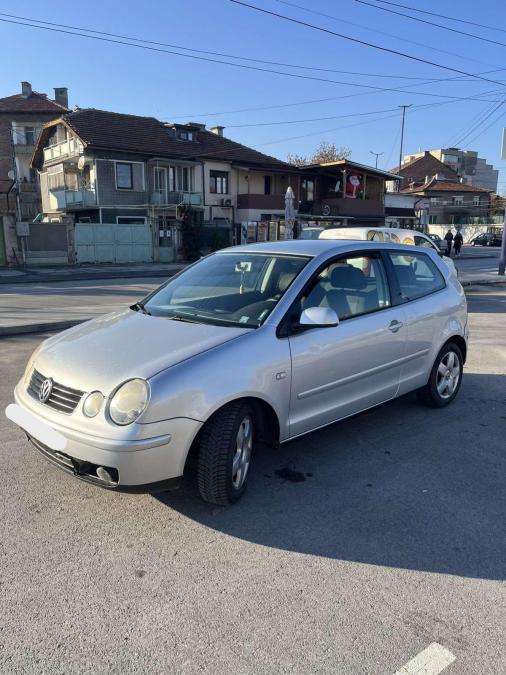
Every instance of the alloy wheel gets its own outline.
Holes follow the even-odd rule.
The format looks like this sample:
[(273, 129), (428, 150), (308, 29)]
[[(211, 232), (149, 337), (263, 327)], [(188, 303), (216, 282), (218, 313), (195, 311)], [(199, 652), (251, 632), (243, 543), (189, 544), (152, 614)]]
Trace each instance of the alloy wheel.
[(458, 386), (461, 374), (461, 365), (457, 354), (452, 351), (448, 351), (442, 358), (438, 367), (436, 381), (437, 391), (442, 399), (449, 399), (454, 393)]
[(239, 426), (236, 438), (236, 447), (232, 463), (232, 483), (237, 490), (241, 489), (245, 481), (250, 466), (253, 443), (253, 424), (251, 416), (247, 415), (242, 420)]

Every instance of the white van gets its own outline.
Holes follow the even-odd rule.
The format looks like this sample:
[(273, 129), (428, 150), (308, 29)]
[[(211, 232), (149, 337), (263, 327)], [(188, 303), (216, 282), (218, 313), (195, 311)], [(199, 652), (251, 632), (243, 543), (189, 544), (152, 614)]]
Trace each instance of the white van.
[(448, 266), (457, 276), (457, 271), (452, 259), (444, 255), (428, 235), (418, 231), (400, 228), (378, 227), (338, 227), (336, 228), (328, 228), (322, 231), (319, 236), (320, 239), (361, 240), (388, 242), (399, 244), (418, 246), (433, 249), (441, 256)]

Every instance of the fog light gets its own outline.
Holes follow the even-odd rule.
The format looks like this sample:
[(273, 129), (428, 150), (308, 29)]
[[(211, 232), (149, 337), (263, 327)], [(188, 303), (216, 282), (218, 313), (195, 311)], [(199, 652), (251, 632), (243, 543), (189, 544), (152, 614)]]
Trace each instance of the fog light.
[(100, 391), (94, 391), (89, 394), (86, 398), (83, 404), (83, 412), (86, 416), (90, 418), (96, 416), (99, 412), (102, 406), (104, 401), (104, 397)]
[(112, 477), (110, 473), (103, 467), (97, 467), (96, 472), (97, 477), (103, 480), (111, 483), (114, 482)]

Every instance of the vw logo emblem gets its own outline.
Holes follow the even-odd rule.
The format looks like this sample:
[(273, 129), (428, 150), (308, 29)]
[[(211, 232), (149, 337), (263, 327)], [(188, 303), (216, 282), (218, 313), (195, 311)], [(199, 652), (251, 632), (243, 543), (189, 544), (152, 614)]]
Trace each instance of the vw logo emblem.
[(38, 396), (39, 400), (43, 403), (47, 402), (52, 392), (53, 384), (53, 380), (50, 378), (46, 378), (42, 383), (40, 387)]

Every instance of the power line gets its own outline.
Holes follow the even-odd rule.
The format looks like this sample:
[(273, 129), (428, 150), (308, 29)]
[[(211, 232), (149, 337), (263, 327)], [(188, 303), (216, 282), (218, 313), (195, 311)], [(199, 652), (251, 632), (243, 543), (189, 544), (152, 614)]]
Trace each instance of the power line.
[(413, 80), (417, 81), (425, 79), (421, 77), (385, 74), (379, 73), (368, 73), (327, 68), (274, 61), (243, 56), (239, 55), (192, 48), (181, 45), (149, 40), (142, 38), (113, 33), (82, 27), (46, 21), (38, 19), (5, 13), (0, 12), (0, 16), (15, 19), (37, 23), (55, 27), (87, 32), (105, 36), (138, 42), (151, 45), (160, 46), (214, 56), (229, 58), (252, 62), (313, 71), (336, 73), (358, 76), (380, 78)]
[[(449, 98), (448, 96), (432, 93), (405, 90), (407, 88), (385, 87), (377, 87), (373, 85), (335, 80), (268, 69), (250, 65), (230, 62), (192, 54), (184, 54), (171, 50), (115, 39), (82, 33), (54, 27), (38, 25), (4, 18), (0, 18), (0, 22), (15, 24), (42, 30), (66, 34), (109, 43), (132, 47), (139, 49), (197, 60), (231, 66), (237, 68), (273, 74), (293, 78), (350, 86), (380, 92), (403, 92), (415, 95), (421, 95), (439, 98)], [(504, 86), (502, 83), (455, 70), (459, 73)], [(428, 81), (423, 84), (433, 83)]]
[(469, 145), (473, 143), (487, 131), (495, 124), (505, 115), (504, 111), (501, 111), (498, 117), (495, 118), (488, 126), (483, 129), (476, 135), (468, 141)]
[(356, 27), (410, 44), (441, 53), (461, 59), (487, 65), (485, 62), (456, 53), (445, 50), (396, 35), (397, 34), (390, 33), (366, 26), (326, 13), (312, 9), (306, 7), (286, 0), (276, 0), (278, 3), (293, 7), (312, 14), (320, 16), (342, 23)]
[[(42, 30), (66, 34), (109, 43), (132, 47), (139, 49), (197, 60), (231, 66), (237, 68), (273, 74), (298, 79), (308, 80), (355, 87), (376, 91), (386, 92), (393, 91), (400, 91), (405, 92), (405, 88), (388, 87), (384, 88), (374, 86), (361, 83), (350, 82), (299, 74), (291, 73), (285, 71), (273, 70), (250, 65), (230, 62), (192, 54), (184, 54), (171, 50), (115, 39), (82, 33), (54, 27), (38, 25), (31, 23), (16, 21), (0, 17), (0, 22), (2, 22), (34, 28)], [(415, 92), (406, 92), (414, 95), (423, 95), (443, 98), (446, 96), (413, 91)], [(479, 79), (497, 84), (503, 84), (489, 79), (479, 77)], [(470, 75), (461, 71), (455, 71), (466, 75)]]
[(482, 110), (467, 121), (465, 125), (459, 129), (459, 131), (453, 135), (451, 141), (445, 143), (445, 147), (453, 147), (457, 146), (457, 141), (453, 139), (458, 139), (468, 131), (475, 124), (494, 107), (494, 103), (490, 106), (489, 106), (484, 110)]
[(457, 22), (478, 27), (487, 29), (506, 33), (506, 30), (501, 28), (478, 23), (471, 21), (432, 12), (426, 10), (422, 10), (417, 8), (402, 4), (391, 2), (387, 0), (377, 0), (377, 2), (394, 6), (399, 7), (420, 13), (446, 19)]
[[(506, 101), (504, 100), (491, 107), (493, 108), (478, 122), (473, 125), (467, 133), (462, 136), (456, 141), (456, 145), (462, 144), (465, 140), (479, 129), (498, 109), (503, 106)], [(468, 140), (467, 144), (473, 142)]]
[(451, 27), (440, 24), (407, 14), (371, 3), (364, 0), (354, 0), (358, 3), (372, 7), (376, 9), (410, 19), (414, 21), (435, 27), (482, 41), (501, 46), (506, 47), (506, 43), (501, 42), (456, 29)]
[(503, 83), (466, 72), (458, 69), (425, 59), (420, 58), (403, 52), (355, 38), (318, 26), (284, 15), (261, 8), (239, 0), (230, 0), (232, 3), (246, 7), (255, 11), (279, 18), (287, 21), (343, 39), (381, 51), (394, 54), (415, 61), (423, 63), (439, 68), (485, 81), (495, 84), (499, 84), (505, 86)]

